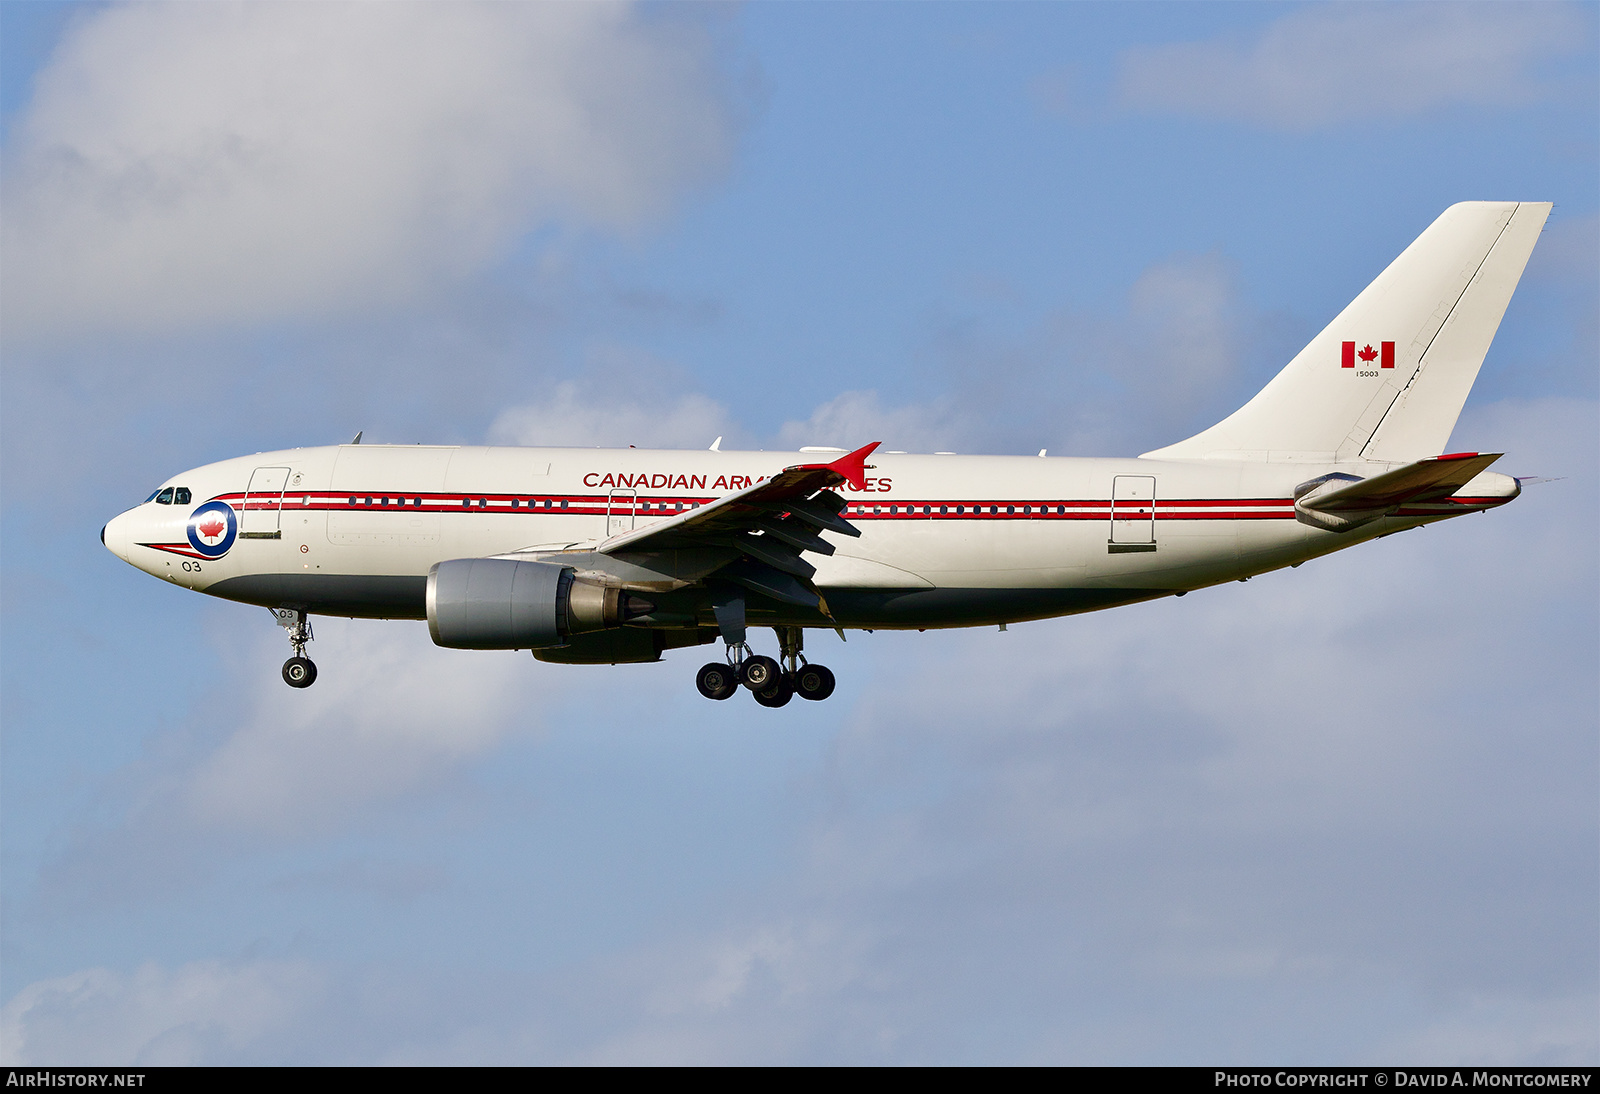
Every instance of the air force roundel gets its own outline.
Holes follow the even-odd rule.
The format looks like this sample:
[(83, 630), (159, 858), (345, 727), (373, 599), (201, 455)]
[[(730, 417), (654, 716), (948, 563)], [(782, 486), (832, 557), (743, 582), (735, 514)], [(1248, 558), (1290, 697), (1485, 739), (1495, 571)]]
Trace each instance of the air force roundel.
[(208, 558), (219, 558), (227, 553), (236, 539), (238, 527), (237, 515), (232, 507), (222, 501), (210, 501), (196, 508), (189, 519), (187, 529), (188, 541), (195, 551)]

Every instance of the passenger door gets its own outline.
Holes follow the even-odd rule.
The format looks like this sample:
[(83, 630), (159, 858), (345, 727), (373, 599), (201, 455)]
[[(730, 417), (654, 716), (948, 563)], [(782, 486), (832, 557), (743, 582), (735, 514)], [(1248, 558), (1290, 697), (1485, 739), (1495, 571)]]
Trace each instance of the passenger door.
[(1113, 478), (1109, 548), (1110, 553), (1156, 551), (1154, 524), (1155, 476), (1120, 475)]
[(248, 485), (240, 520), (240, 538), (280, 539), (280, 521), (282, 497), (291, 469), (284, 467), (265, 467), (255, 469)]

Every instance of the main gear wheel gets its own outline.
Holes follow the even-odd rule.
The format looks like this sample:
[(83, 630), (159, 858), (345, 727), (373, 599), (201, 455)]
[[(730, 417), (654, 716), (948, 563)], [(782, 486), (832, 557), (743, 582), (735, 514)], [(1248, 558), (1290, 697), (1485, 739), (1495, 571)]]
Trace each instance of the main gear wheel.
[(738, 688), (738, 682), (735, 668), (727, 664), (708, 663), (699, 670), (696, 677), (696, 686), (702, 695), (711, 700), (724, 700), (730, 698)]

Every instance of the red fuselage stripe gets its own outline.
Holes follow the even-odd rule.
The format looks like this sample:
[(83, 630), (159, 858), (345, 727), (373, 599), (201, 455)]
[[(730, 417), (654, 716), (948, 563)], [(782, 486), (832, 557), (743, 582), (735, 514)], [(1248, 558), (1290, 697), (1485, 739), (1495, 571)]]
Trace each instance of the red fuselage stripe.
[[(602, 495), (516, 494), (356, 494), (319, 491), (283, 495), (281, 511), (493, 514), (500, 515), (631, 515), (669, 518), (712, 503), (716, 498), (644, 497), (620, 500)], [(849, 501), (840, 515), (853, 520), (1108, 520), (1114, 513), (1111, 499), (967, 500), (956, 501)], [(1285, 498), (1157, 499), (1153, 516), (1159, 520), (1282, 520), (1294, 518), (1294, 500)], [(245, 512), (278, 510), (277, 499), (226, 493), (215, 498)], [(1151, 519), (1151, 503), (1145, 499), (1115, 502), (1115, 517), (1127, 520)], [(1486, 507), (1505, 503), (1508, 497), (1447, 498), (1428, 504), (1455, 507)]]

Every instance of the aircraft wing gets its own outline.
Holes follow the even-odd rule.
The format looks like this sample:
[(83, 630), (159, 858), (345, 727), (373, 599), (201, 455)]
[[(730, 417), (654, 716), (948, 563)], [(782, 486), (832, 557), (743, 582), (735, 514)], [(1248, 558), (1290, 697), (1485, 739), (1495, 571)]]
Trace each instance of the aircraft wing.
[(838, 514), (845, 502), (829, 488), (845, 483), (864, 489), (867, 457), (882, 443), (876, 441), (827, 464), (801, 464), (788, 467), (776, 475), (694, 510), (607, 538), (594, 548), (598, 553), (615, 554), (701, 547), (733, 547), (744, 556), (715, 575), (791, 603), (817, 607), (822, 601), (810, 582), (816, 568), (800, 556), (807, 550), (830, 556), (836, 548), (817, 534), (824, 530), (855, 537), (861, 532)]

